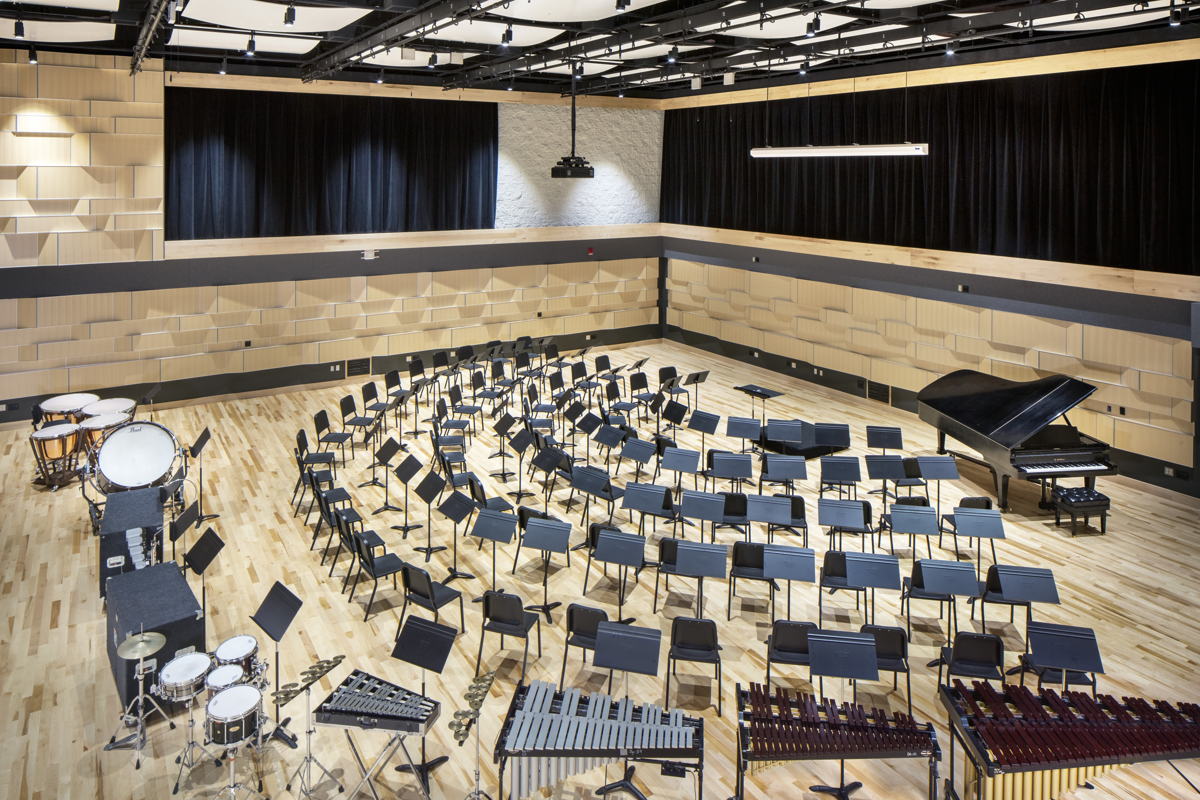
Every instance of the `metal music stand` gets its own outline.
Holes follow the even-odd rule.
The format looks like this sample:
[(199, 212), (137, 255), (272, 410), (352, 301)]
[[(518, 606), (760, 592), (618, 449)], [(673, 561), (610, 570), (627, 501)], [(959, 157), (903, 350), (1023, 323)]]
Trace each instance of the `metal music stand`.
[[(302, 600), (281, 583), (276, 581), (258, 609), (250, 618), (274, 643), (275, 659), (275, 678), (274, 685), (279, 689), (281, 668), (279, 652), (279, 643), (286, 633), (302, 605)], [(280, 721), (280, 705), (275, 703), (275, 718), (276, 726), (267, 739), (276, 738), (295, 750), (298, 745), (296, 736), (288, 731), (286, 726), (290, 721), (290, 717)]]
[(814, 423), (814, 444), (819, 447), (828, 448), (831, 452), (848, 448), (851, 442), (850, 437), (849, 425), (845, 423)]
[[(402, 449), (402, 445), (393, 438), (389, 436), (375, 453), (375, 459), (371, 465), (372, 475), (372, 482), (361, 484), (359, 488), (368, 485), (382, 485), (385, 490), (385, 503), (372, 513), (376, 515), (386, 511), (398, 511), (403, 510), (390, 502), (390, 485), (391, 459)], [(374, 474), (376, 467), (384, 467), (384, 480), (382, 484), (377, 481)]]
[(197, 501), (199, 505), (199, 517), (197, 523), (219, 518), (219, 514), (205, 513), (203, 503), (203, 477), (204, 473), (202, 456), (205, 446), (211, 437), (210, 431), (207, 426), (197, 438), (188, 452), (189, 458), (197, 461), (198, 477)]
[[(628, 672), (657, 676), (662, 632), (656, 628), (645, 628), (604, 621), (598, 624), (593, 660), (594, 667), (611, 669), (608, 690), (611, 694), (613, 671), (618, 670), (625, 672), (626, 695), (628, 695)], [(626, 793), (638, 800), (646, 800), (645, 796), (633, 783), (634, 769), (626, 759), (624, 773), (621, 779), (597, 788), (594, 793), (601, 797), (617, 793)]]
[[(1044, 568), (1003, 565), (994, 565), (1005, 601), (1026, 605), (1027, 627), (1032, 620), (1032, 604), (1036, 602), (1058, 605), (1060, 601), (1053, 572), (1049, 569)], [(1026, 642), (1026, 650), (1030, 646), (1027, 633)], [(983, 605), (981, 601), (981, 619), (983, 616)]]
[(663, 452), (659, 465), (660, 470), (674, 471), (678, 474), (675, 489), (676, 493), (682, 492), (682, 474), (689, 474), (696, 475), (699, 470), (700, 452), (687, 450), (675, 447), (666, 447)]
[(184, 538), (184, 547), (186, 543), (186, 530), (192, 527), (198, 527), (199, 521), (199, 502), (195, 501), (176, 517), (170, 524), (169, 535), (172, 545), (172, 560), (176, 559), (175, 543), (179, 538)]
[(453, 543), (453, 562), (443, 583), (447, 584), (458, 579), (472, 579), (476, 576), (458, 569), (457, 560), (458, 526), (476, 510), (476, 505), (468, 496), (454, 489), (438, 508), (439, 512), (451, 520), (454, 526)]
[[(712, 524), (713, 535), (715, 539), (715, 526), (724, 521), (724, 508), (725, 500), (722, 495), (711, 493), (685, 490), (681, 493), (680, 508), (680, 517), (693, 519), (702, 522), (707, 521)], [(703, 539), (703, 524), (700, 528), (700, 538)]]
[(765, 428), (765, 435), (768, 440), (799, 445), (815, 441), (815, 429), (810, 423), (800, 420), (786, 420), (768, 419)]
[(553, 480), (557, 469), (562, 462), (565, 455), (564, 451), (558, 448), (547, 445), (537, 452), (531, 461), (531, 467), (541, 471), (545, 476), (543, 484), (544, 510), (548, 510), (548, 504)]
[[(889, 512), (890, 530), (892, 534), (910, 535), (910, 539), (916, 536), (926, 536), (927, 548), (927, 553), (932, 557), (930, 538), (941, 534), (938, 524), (937, 513), (933, 508), (926, 506), (913, 506), (901, 504), (892, 504)], [(915, 556), (916, 545), (914, 541), (913, 550)]]
[(820, 482), (822, 491), (828, 483), (837, 487), (838, 498), (843, 500), (843, 492), (849, 493), (851, 499), (857, 499), (857, 484), (861, 479), (861, 468), (858, 458), (854, 456), (822, 456), (820, 460), (821, 468)]
[(917, 456), (917, 462), (923, 479), (937, 481), (935, 508), (940, 518), (941, 514), (940, 507), (941, 481), (946, 480), (958, 480), (960, 477), (955, 460), (952, 456)]
[(935, 560), (918, 560), (925, 591), (929, 593), (949, 596), (951, 613), (949, 621), (950, 629), (947, 639), (951, 642), (957, 629), (957, 597), (977, 598), (982, 593), (975, 572), (970, 565), (958, 562)]
[(667, 427), (668, 431), (681, 427), (687, 412), (687, 406), (674, 400), (668, 400), (662, 410), (661, 417), (670, 423)]
[[(790, 611), (791, 607), (792, 581), (799, 581), (811, 583), (816, 581), (815, 554), (813, 549), (771, 544), (763, 545), (763, 579), (787, 581), (788, 592), (787, 601), (787, 619), (791, 619)], [(774, 608), (775, 596), (772, 592), (772, 618), (775, 618)]]
[(884, 554), (847, 552), (845, 556), (846, 561), (847, 583), (853, 586), (870, 590), (869, 623), (873, 625), (875, 620), (874, 605), (875, 588), (900, 591), (902, 585), (898, 558), (892, 555)]
[(683, 577), (695, 577), (698, 581), (696, 617), (703, 618), (704, 588), (703, 581), (705, 577), (723, 579), (727, 578), (728, 547), (722, 545), (682, 540), (677, 545), (676, 575)]
[[(712, 434), (716, 433), (720, 420), (720, 416), (713, 413), (701, 410), (694, 410), (688, 421), (687, 429), (697, 431), (701, 434), (701, 454), (705, 450), (706, 444), (706, 436)], [(699, 400), (697, 393), (697, 405)]]
[(1091, 674), (1094, 684), (1096, 674), (1105, 674), (1094, 630), (1089, 628), (1029, 621), (1027, 635), (1029, 651), (1023, 658), (1022, 682), (1024, 678), (1024, 671), (1042, 671), (1044, 678), (1052, 669), (1061, 672), (1061, 691), (1066, 694), (1070, 673)]
[[(847, 679), (852, 682), (856, 702), (858, 680), (878, 680), (875, 637), (870, 634), (823, 630), (809, 632), (808, 639), (811, 664), (810, 674), (818, 676), (820, 697), (824, 697), (823, 677)], [(839, 786), (815, 785), (809, 787), (811, 792), (829, 794), (841, 800), (848, 800), (853, 793), (863, 786), (859, 781), (845, 784), (845, 758), (839, 760)]]
[(880, 494), (885, 498), (895, 498), (896, 494), (888, 491), (888, 481), (898, 481), (907, 478), (903, 459), (900, 455), (869, 454), (865, 456), (868, 479), (882, 481), (882, 489), (871, 490), (870, 494)]
[(409, 532), (422, 526), (418, 523), (409, 524), (409, 484), (423, 466), (420, 460), (409, 454), (393, 471), (395, 475), (404, 485), (404, 521), (402, 525), (392, 525), (392, 529), (401, 531), (406, 539)]
[(640, 570), (645, 563), (645, 537), (609, 529), (604, 529), (599, 532), (593, 558), (599, 562), (617, 564), (619, 579), (618, 592), (618, 624), (629, 624), (634, 622), (636, 618), (623, 618), (623, 605), (626, 595), (625, 586), (629, 567)]
[[(961, 557), (957, 545), (957, 538), (961, 537), (982, 539), (986, 538), (991, 540), (993, 563), (996, 563), (995, 539), (1006, 539), (1001, 515), (999, 509), (954, 508), (954, 528), (955, 550), (956, 558)], [(976, 573), (981, 574), (981, 542), (976, 548)]]
[(864, 505), (859, 501), (853, 500), (838, 500), (818, 499), (818, 525), (829, 528), (830, 534), (837, 537), (837, 549), (841, 549), (841, 542), (840, 535), (843, 530), (859, 533), (869, 533), (866, 522)]
[(517, 472), (518, 482), (517, 490), (506, 493), (519, 502), (527, 497), (532, 497), (533, 493), (523, 489), (523, 461), (524, 453), (533, 442), (533, 437), (529, 430), (523, 427), (509, 439), (509, 444), (516, 452), (519, 464)]
[[(427, 432), (419, 428), (420, 418), (420, 406), (421, 394), (431, 385), (436, 387), (437, 383), (436, 377), (426, 378), (412, 378), (410, 373), (410, 387), (414, 402), (414, 415), (412, 429), (407, 431), (405, 435), (416, 438)], [(428, 404), (432, 402), (426, 391)]]
[(706, 381), (709, 376), (709, 371), (702, 371), (688, 374), (682, 381), (682, 386), (696, 386), (696, 392), (694, 405), (698, 406), (700, 401), (700, 385)]
[(149, 405), (150, 409), (150, 421), (154, 422), (154, 415), (153, 402), (155, 398), (160, 392), (162, 388), (162, 383), (155, 383), (141, 398), (138, 405)]
[(519, 519), (514, 515), (486, 509), (480, 509), (477, 514), (470, 535), (483, 540), (488, 540), (492, 542), (492, 573), (491, 588), (498, 590), (496, 578), (496, 547), (497, 543), (507, 544), (512, 541)]
[(902, 430), (898, 427), (878, 426), (867, 425), (866, 429), (867, 447), (882, 450), (886, 454), (887, 449), (903, 450)]
[[(426, 696), (426, 672), (442, 673), (458, 633), (455, 628), (410, 615), (406, 619), (391, 653), (393, 658), (421, 668), (421, 695)], [(426, 757), (426, 736), (422, 734), (421, 743), (420, 763), (414, 763), (404, 744), (405, 736), (395, 732), (392, 736), (393, 745), (385, 746), (381, 759), (377, 759), (376, 765), (380, 765), (388, 760), (398, 747), (403, 753), (407, 762), (396, 767), (396, 771), (414, 774), (419, 780), (419, 785), (425, 798), (429, 800), (429, 776), (438, 767), (448, 761), (448, 756), (439, 756), (431, 760)], [(363, 779), (369, 784), (369, 776), (373, 770), (368, 770)], [(353, 798), (362, 784), (346, 797)]]
[(743, 480), (749, 480), (753, 474), (753, 464), (751, 455), (747, 453), (729, 453), (713, 451), (712, 456), (712, 466), (706, 473), (706, 477), (715, 479), (727, 479), (733, 482), (732, 487), (733, 491), (739, 491)]
[(505, 413), (493, 427), (499, 441), (499, 450), (491, 455), (491, 458), (501, 457), (501, 470), (489, 475), (505, 483), (514, 473), (506, 469), (506, 459), (508, 454), (504, 446), (510, 430), (516, 420), (511, 414)]
[(541, 550), (543, 554), (543, 604), (526, 606), (526, 610), (544, 613), (548, 623), (553, 625), (552, 610), (562, 605), (560, 601), (550, 602), (548, 598), (548, 571), (552, 553), (567, 553), (571, 528), (569, 523), (557, 520), (538, 518), (530, 518), (527, 522), (522, 541), (523, 546)]
[[(376, 412), (370, 423), (363, 430), (363, 438), (362, 443), (365, 451), (370, 452), (370, 448), (382, 431), (382, 427), (385, 423), (386, 409), (381, 412)], [(358, 488), (373, 486), (384, 487), (384, 483), (379, 480), (375, 471), (380, 464), (374, 459), (369, 466), (371, 470), (371, 478), (367, 481), (358, 485)]]
[(777, 527), (789, 527), (792, 522), (792, 498), (788, 496), (774, 496), (751, 494), (747, 496), (747, 511), (746, 516), (748, 523), (760, 522), (767, 524), (768, 536), (768, 542), (771, 538), (771, 531)]
[(623, 442), (627, 435), (626, 431), (612, 425), (606, 424), (598, 429), (592, 439), (597, 445), (606, 449), (605, 458), (605, 467), (607, 470), (612, 449)]
[(643, 533), (645, 515), (650, 514), (655, 517), (662, 517), (665, 511), (664, 500), (664, 495), (670, 489), (654, 484), (635, 483), (631, 482), (626, 484), (621, 507), (625, 510), (638, 512), (642, 515), (639, 520), (639, 535)]
[[(726, 421), (726, 435), (732, 438), (738, 438), (751, 442), (750, 449), (753, 449), (753, 443), (759, 440), (762, 430), (762, 423), (756, 418), (746, 418), (730, 416)], [(743, 444), (742, 452), (749, 452), (747, 446)]]
[(794, 494), (795, 490), (792, 481), (807, 479), (807, 461), (803, 456), (766, 453), (765, 457), (766, 461), (765, 471), (760, 475), (760, 482), (765, 481), (783, 484), (785, 493), (789, 495)]
[(653, 442), (640, 439), (629, 438), (625, 442), (619, 455), (617, 469), (619, 471), (622, 459), (628, 458), (637, 464), (636, 472), (634, 480), (638, 482), (643, 467), (656, 455), (656, 448)]
[(611, 482), (611, 476), (603, 470), (597, 467), (584, 466), (573, 468), (571, 476), (571, 486), (585, 495), (583, 517), (586, 521), (592, 497), (596, 497), (607, 502), (612, 500), (609, 518), (610, 523), (615, 512), (615, 501), (616, 497)]
[(201, 614), (206, 618), (206, 595), (205, 572), (225, 544), (210, 526), (184, 555), (184, 564), (201, 577), (202, 588)]
[(443, 491), (446, 485), (446, 480), (437, 473), (430, 470), (420, 482), (415, 490), (417, 495), (427, 506), (427, 520), (425, 524), (427, 529), (427, 544), (423, 546), (418, 546), (413, 549), (425, 554), (425, 561), (429, 562), (434, 553), (447, 549), (445, 546), (432, 546), (432, 508), (433, 504)]
[(741, 386), (736, 386), (735, 389), (749, 395), (751, 402), (751, 417), (756, 417), (754, 403), (756, 399), (761, 400), (762, 404), (762, 418), (765, 422), (766, 414), (766, 404), (768, 400), (783, 396), (782, 392), (777, 391), (753, 384), (749, 384)]
[(575, 427), (571, 432), (572, 438), (576, 430), (581, 432), (585, 435), (586, 449), (585, 461), (590, 461), (591, 435), (602, 423), (601, 419), (595, 414), (589, 411), (576, 420)]

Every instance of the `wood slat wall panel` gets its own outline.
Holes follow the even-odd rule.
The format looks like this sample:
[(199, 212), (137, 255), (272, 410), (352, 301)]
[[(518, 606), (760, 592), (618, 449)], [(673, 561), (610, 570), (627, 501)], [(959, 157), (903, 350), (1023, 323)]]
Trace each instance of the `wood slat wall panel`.
[[(758, 273), (689, 261), (670, 260), (668, 282), (669, 323), (741, 344), (912, 391), (955, 369), (974, 369), (1012, 380), (1030, 380), (1053, 373), (1074, 375), (1098, 387), (1077, 413), (1085, 420), (1084, 430), (1121, 449), (1188, 466), (1192, 465), (1192, 400), (1191, 347), (1188, 341), (917, 298), (908, 298), (855, 288), (770, 276), (772, 284), (797, 300), (773, 301), (768, 312), (750, 302), (741, 287), (757, 283)], [(796, 284), (791, 289), (776, 286), (782, 279)]]

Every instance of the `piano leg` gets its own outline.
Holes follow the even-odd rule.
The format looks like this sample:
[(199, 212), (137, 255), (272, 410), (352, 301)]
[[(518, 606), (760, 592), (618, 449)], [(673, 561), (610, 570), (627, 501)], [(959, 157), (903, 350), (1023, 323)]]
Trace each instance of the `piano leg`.
[(1009, 482), (1010, 476), (1000, 474), (993, 469), (992, 471), (995, 480), (997, 495), (997, 506), (1002, 510), (1008, 510), (1008, 498)]

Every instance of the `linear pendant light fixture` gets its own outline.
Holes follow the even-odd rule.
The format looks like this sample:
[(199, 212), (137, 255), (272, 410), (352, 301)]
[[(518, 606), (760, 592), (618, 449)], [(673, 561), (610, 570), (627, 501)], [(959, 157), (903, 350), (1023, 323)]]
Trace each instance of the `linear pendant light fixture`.
[(835, 157), (858, 156), (923, 156), (928, 154), (928, 143), (902, 143), (900, 144), (882, 144), (822, 146), (774, 147), (759, 147), (751, 149), (750, 155), (755, 158)]

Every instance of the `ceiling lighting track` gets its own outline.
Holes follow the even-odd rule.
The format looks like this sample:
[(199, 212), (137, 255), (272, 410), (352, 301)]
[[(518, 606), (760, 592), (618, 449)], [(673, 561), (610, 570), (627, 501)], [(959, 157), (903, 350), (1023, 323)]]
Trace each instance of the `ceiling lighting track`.
[(928, 143), (903, 143), (901, 144), (887, 144), (823, 146), (773, 147), (759, 147), (751, 149), (750, 153), (753, 158), (792, 158), (837, 157), (890, 156), (928, 156)]
[(142, 70), (143, 63), (150, 48), (154, 43), (164, 28), (164, 23), (171, 0), (152, 0), (140, 25), (137, 40), (132, 55), (129, 74), (134, 75)]

